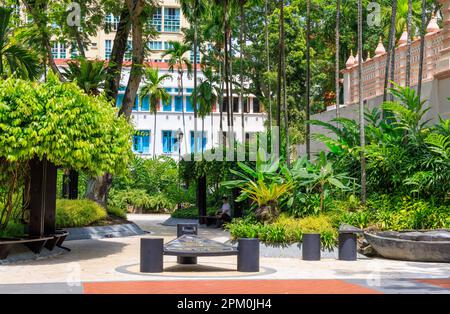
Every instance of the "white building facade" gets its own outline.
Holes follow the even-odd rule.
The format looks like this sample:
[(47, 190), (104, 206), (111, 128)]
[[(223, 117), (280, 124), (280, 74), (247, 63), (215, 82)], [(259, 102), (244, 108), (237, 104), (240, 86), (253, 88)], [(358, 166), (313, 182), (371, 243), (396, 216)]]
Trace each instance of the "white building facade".
[[(147, 43), (150, 53), (145, 57), (148, 65), (159, 69), (160, 75), (167, 74), (171, 75), (172, 79), (167, 79), (164, 83), (164, 87), (171, 96), (170, 104), (160, 103), (156, 117), (156, 129), (154, 128), (155, 116), (150, 111), (148, 97), (143, 98), (138, 94), (132, 114), (132, 121), (137, 131), (133, 138), (133, 151), (144, 158), (156, 156), (165, 155), (178, 159), (182, 155), (194, 152), (194, 120), (193, 105), (190, 97), (194, 87), (193, 79), (184, 72), (183, 81), (184, 89), (182, 98), (178, 87), (178, 73), (168, 72), (168, 60), (169, 56), (163, 57), (164, 51), (170, 48), (170, 41), (183, 41), (182, 29), (190, 26), (183, 15), (178, 0), (162, 0), (159, 7), (148, 22), (158, 31), (158, 36)], [(259, 132), (263, 132), (266, 115), (258, 99), (251, 95), (245, 95), (243, 107), (237, 90), (233, 94), (233, 127), (234, 138), (239, 142), (244, 142), (245, 138)], [(110, 57), (117, 28), (120, 18), (109, 13), (105, 18), (106, 29), (99, 29), (95, 36), (90, 37), (90, 42), (85, 52), (87, 59), (108, 60)], [(220, 108), (217, 102), (213, 107), (213, 112), (204, 119), (204, 131), (202, 135), (202, 118), (197, 118), (197, 152), (219, 146), (220, 124)], [(53, 41), (52, 54), (58, 66), (64, 67), (70, 59), (77, 57), (76, 45)], [(129, 74), (131, 59), (132, 41), (130, 36), (128, 47), (122, 72), (121, 85), (117, 101), (117, 107), (121, 106)], [(223, 131), (227, 132), (227, 108), (223, 104), (223, 115), (222, 119)], [(185, 55), (193, 62), (193, 50)], [(199, 69), (198, 78), (198, 84), (204, 76)], [(244, 133), (242, 129), (242, 111), (244, 111)], [(183, 140), (182, 145), (178, 145), (181, 132)], [(196, 61), (200, 62), (200, 55)], [(184, 125), (183, 114), (184, 107)]]
[[(183, 77), (183, 97), (178, 89), (178, 74), (169, 72), (167, 68), (160, 68), (161, 75), (166, 74), (172, 75), (172, 79), (167, 79), (164, 83), (164, 87), (171, 97), (169, 103), (160, 103), (156, 115), (156, 130), (154, 127), (155, 115), (150, 112), (149, 100), (147, 96), (138, 95), (132, 113), (132, 121), (135, 127), (136, 133), (133, 138), (133, 152), (144, 157), (153, 157), (153, 151), (156, 156), (164, 155), (178, 159), (182, 155), (195, 152), (195, 140), (197, 140), (197, 152), (219, 146), (220, 141), (225, 142), (223, 132), (228, 132), (227, 110), (226, 105), (222, 104), (222, 133), (220, 127), (220, 108), (218, 103), (213, 104), (213, 111), (202, 120), (199, 116), (197, 120), (197, 139), (195, 139), (194, 112), (191, 96), (194, 86), (193, 78), (188, 78), (186, 73)], [(233, 128), (234, 138), (239, 142), (243, 143), (246, 139), (253, 138), (255, 134), (265, 130), (266, 115), (258, 99), (252, 95), (244, 96), (243, 107), (238, 94), (234, 92), (233, 99)], [(120, 90), (116, 105), (120, 107), (124, 96), (125, 86)], [(128, 81), (128, 68), (122, 77), (124, 84)], [(244, 110), (244, 129), (242, 129), (242, 110)], [(203, 78), (203, 74), (199, 72), (198, 78), (199, 82)], [(181, 135), (183, 145), (178, 145)], [(184, 125), (183, 122), (183, 108), (184, 110)], [(223, 103), (227, 103), (225, 96)]]

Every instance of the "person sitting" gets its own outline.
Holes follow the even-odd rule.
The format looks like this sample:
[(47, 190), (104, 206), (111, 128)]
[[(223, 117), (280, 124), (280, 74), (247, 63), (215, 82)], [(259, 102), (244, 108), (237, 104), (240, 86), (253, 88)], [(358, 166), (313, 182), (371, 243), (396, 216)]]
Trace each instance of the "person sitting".
[(223, 222), (231, 222), (232, 218), (231, 217), (231, 209), (230, 205), (228, 201), (228, 197), (227, 196), (223, 196), (222, 200), (223, 202), (221, 209), (216, 212), (216, 217), (218, 218), (218, 222), (220, 220)]

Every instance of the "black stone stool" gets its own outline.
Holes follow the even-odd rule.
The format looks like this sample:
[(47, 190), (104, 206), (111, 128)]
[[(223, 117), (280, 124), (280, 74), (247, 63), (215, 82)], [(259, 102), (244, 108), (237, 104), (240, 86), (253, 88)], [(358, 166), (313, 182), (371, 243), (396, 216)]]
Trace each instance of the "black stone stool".
[(177, 237), (181, 237), (183, 235), (198, 235), (198, 224), (192, 223), (186, 223), (182, 224), (177, 224)]
[(346, 261), (357, 261), (357, 234), (364, 232), (360, 229), (347, 224), (342, 224), (339, 229), (338, 259)]
[(312, 234), (303, 234), (302, 239), (302, 256), (303, 260), (312, 261), (317, 261), (321, 259), (321, 236), (320, 234), (316, 234), (310, 233)]
[(255, 238), (242, 238), (238, 240), (238, 266), (237, 268), (239, 272), (259, 272), (259, 265), (260, 255), (259, 251), (260, 251), (259, 239)]
[[(198, 235), (198, 224), (192, 223), (186, 223), (182, 224), (177, 224), (177, 237), (181, 237), (183, 235)], [(197, 264), (197, 257), (191, 256), (178, 256), (177, 259), (177, 263), (179, 264), (192, 265)]]
[(163, 238), (141, 238), (140, 259), (140, 271), (144, 273), (158, 273), (163, 272)]

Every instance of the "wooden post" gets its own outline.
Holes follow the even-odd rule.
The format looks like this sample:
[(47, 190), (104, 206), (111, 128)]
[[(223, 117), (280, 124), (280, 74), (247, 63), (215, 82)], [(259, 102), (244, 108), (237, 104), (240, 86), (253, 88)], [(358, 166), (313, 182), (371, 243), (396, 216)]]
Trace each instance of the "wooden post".
[[(198, 179), (197, 186), (197, 203), (199, 214), (200, 217), (202, 216), (206, 216), (207, 214), (207, 181), (206, 176), (202, 176)], [(199, 222), (200, 224), (204, 224), (206, 223), (206, 219), (204, 218), (200, 218)]]
[(240, 193), (240, 189), (238, 188), (234, 188), (232, 189), (233, 203), (234, 205), (233, 210), (234, 208), (233, 214), (233, 218), (238, 218), (243, 216), (243, 202), (236, 202), (235, 200), (239, 197)]
[(69, 185), (68, 198), (72, 200), (74, 200), (78, 199), (78, 180), (79, 176), (77, 171), (73, 170), (70, 170), (69, 173)]
[(57, 169), (55, 165), (44, 158), (41, 162), (37, 157), (30, 161), (30, 202), (29, 206), (30, 212), (30, 221), (29, 232), (31, 236), (41, 236), (54, 233), (56, 228), (56, 221), (55, 217), (56, 211), (56, 189)]

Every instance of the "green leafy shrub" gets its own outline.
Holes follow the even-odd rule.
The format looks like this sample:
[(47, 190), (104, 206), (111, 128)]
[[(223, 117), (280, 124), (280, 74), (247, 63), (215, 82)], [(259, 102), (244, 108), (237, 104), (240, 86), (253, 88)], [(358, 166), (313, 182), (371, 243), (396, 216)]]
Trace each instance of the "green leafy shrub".
[(107, 210), (108, 214), (118, 217), (118, 218), (127, 219), (127, 214), (126, 210), (113, 206), (108, 206)]
[(0, 233), (0, 237), (20, 237), (25, 235), (25, 226), (24, 224), (13, 221), (10, 221), (7, 226), (5, 230), (1, 230)]
[(110, 193), (110, 197), (108, 202), (108, 206), (115, 207), (122, 210), (126, 211), (130, 209), (135, 211), (150, 212), (169, 212), (173, 211), (176, 205), (173, 201), (163, 194), (154, 195), (150, 196), (145, 190), (139, 189), (132, 189), (123, 191), (119, 191), (112, 189)]
[(61, 228), (70, 227), (77, 227), (88, 226), (100, 221), (107, 217), (107, 211), (97, 203), (93, 201), (84, 199), (85, 200), (57, 200), (56, 207), (56, 223), (57, 227)]
[[(176, 218), (195, 219), (199, 218), (198, 217), (198, 208), (194, 206), (190, 207), (177, 209), (171, 214), (171, 217)], [(207, 215), (214, 215), (218, 208), (213, 207), (209, 207), (208, 209), (207, 207)]]
[(338, 209), (339, 213), (336, 213), (335, 219), (336, 223), (344, 222), (361, 228), (374, 227), (381, 230), (397, 230), (420, 229), (429, 229), (450, 228), (450, 205), (437, 205), (432, 201), (418, 200), (407, 196), (403, 197), (384, 195), (374, 195), (367, 201), (366, 206), (360, 206), (360, 208), (351, 212), (340, 209)]
[[(0, 197), (10, 200), (13, 196), (18, 194), (25, 182), (25, 178), (28, 173), (28, 162), (34, 158), (46, 159), (59, 167), (83, 171), (90, 175), (102, 175), (106, 172), (116, 174), (126, 167), (127, 162), (132, 155), (130, 142), (132, 127), (124, 117), (118, 117), (116, 111), (105, 96), (89, 96), (77, 87), (75, 83), (61, 83), (55, 75), (49, 74), (47, 82), (43, 83), (26, 81), (14, 78), (0, 79)], [(0, 230), (5, 229), (8, 222), (12, 220), (14, 204), (8, 200), (0, 210), (0, 215), (7, 218), (0, 222)]]
[(303, 233), (321, 233), (321, 241), (324, 248), (330, 249), (334, 247), (337, 239), (337, 230), (333, 226), (330, 217), (324, 215), (312, 216), (300, 219), (290, 217), (286, 215), (281, 215), (272, 223), (268, 223), (264, 224), (257, 221), (252, 215), (242, 219), (236, 219), (231, 223), (227, 224), (226, 227), (230, 232), (233, 239), (242, 238), (258, 238), (263, 242), (273, 244), (287, 245), (296, 242), (301, 242)]
[(173, 211), (176, 205), (174, 202), (165, 195), (161, 194), (158, 195), (150, 196), (148, 204), (147, 203), (145, 207), (145, 211), (156, 212), (169, 212)]

